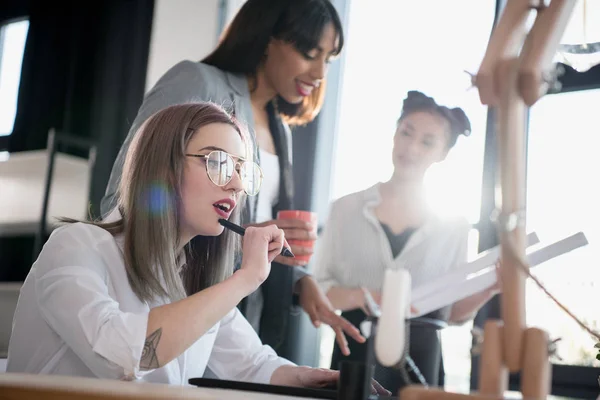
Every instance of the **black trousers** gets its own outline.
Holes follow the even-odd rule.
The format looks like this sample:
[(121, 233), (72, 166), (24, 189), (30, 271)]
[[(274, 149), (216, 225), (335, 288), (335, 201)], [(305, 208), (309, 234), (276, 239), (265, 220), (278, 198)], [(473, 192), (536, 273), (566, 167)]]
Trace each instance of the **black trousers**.
[[(409, 354), (425, 379), (430, 386), (444, 386), (444, 373), (441, 346), (436, 329), (420, 326), (410, 326), (409, 331)], [(394, 393), (408, 384), (419, 384), (414, 375), (410, 374), (412, 382), (406, 382), (400, 370), (396, 368), (385, 367), (376, 362), (374, 373), (374, 378), (384, 387)], [(344, 356), (338, 346), (334, 346), (331, 365), (331, 369), (338, 370), (340, 361), (366, 361), (367, 345), (356, 341), (348, 337), (348, 344), (351, 352), (350, 356)], [(342, 316), (357, 327), (367, 317), (361, 309), (342, 312)], [(436, 315), (428, 315), (428, 316), (436, 319)]]

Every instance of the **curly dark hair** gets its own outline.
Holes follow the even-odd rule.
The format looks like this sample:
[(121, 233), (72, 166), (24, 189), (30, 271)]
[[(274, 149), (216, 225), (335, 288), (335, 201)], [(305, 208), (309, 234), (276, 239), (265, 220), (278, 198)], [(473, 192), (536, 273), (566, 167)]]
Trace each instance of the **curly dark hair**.
[(465, 112), (460, 108), (449, 108), (438, 104), (433, 98), (428, 96), (421, 92), (412, 90), (408, 92), (406, 97), (403, 102), (402, 112), (398, 121), (399, 122), (410, 114), (417, 112), (429, 112), (439, 115), (447, 120), (450, 126), (450, 132), (449, 149), (455, 145), (459, 135), (469, 136), (471, 132), (471, 124)]

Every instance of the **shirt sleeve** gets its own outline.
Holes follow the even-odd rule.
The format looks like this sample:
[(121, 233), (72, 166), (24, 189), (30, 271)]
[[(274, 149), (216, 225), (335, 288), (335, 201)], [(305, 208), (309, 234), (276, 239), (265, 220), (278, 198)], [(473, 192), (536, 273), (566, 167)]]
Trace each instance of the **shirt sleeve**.
[(314, 274), (315, 279), (325, 294), (333, 287), (341, 285), (336, 276), (335, 266), (336, 264), (336, 247), (335, 233), (338, 229), (338, 221), (336, 217), (336, 202), (331, 207), (329, 218), (322, 231), (321, 236), (318, 241), (317, 251), (315, 255)]
[(297, 282), (306, 276), (312, 275), (311, 274), (306, 268), (302, 267), (293, 267), (292, 284), (292, 290), (295, 290)]
[(87, 245), (85, 232), (79, 232), (72, 225), (65, 230), (54, 234), (42, 252), (35, 268), (35, 289), (39, 308), (44, 319), (55, 332), (98, 378), (134, 380), (151, 371), (141, 372), (139, 366), (144, 346), (149, 312), (137, 313), (121, 312), (118, 302), (110, 296), (106, 280), (106, 271), (102, 259), (93, 246)]
[(282, 365), (296, 365), (291, 362), (278, 356), (272, 348), (262, 344), (258, 336), (247, 321), (240, 313), (238, 309), (234, 308), (222, 319), (208, 364), (208, 368), (220, 379), (234, 380), (268, 384), (274, 371)]

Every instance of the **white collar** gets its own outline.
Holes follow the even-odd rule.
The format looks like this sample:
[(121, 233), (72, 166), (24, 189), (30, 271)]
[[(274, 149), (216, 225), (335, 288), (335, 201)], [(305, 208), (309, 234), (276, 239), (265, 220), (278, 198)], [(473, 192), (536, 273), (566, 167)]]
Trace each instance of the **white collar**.
[[(377, 227), (379, 231), (385, 234), (380, 222), (377, 218), (374, 211), (376, 207), (380, 204), (382, 200), (380, 190), (381, 186), (381, 182), (379, 182), (364, 191), (363, 214), (367, 220)], [(405, 246), (403, 252), (407, 251), (419, 244), (428, 237), (430, 233), (436, 229), (440, 222), (440, 220), (434, 213), (429, 213), (422, 226), (417, 229), (411, 236)]]

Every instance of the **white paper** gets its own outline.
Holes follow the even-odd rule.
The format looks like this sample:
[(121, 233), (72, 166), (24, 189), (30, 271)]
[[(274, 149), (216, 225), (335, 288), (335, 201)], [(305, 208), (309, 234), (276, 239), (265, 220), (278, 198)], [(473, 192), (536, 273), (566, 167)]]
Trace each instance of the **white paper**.
[[(434, 297), (451, 286), (459, 284), (465, 280), (468, 275), (479, 273), (483, 270), (495, 264), (500, 255), (500, 247), (496, 246), (484, 252), (480, 253), (476, 259), (452, 270), (435, 280), (427, 283), (418, 287), (413, 287), (411, 295), (413, 300), (418, 300), (432, 296)], [(532, 232), (526, 236), (526, 243), (528, 247), (539, 243), (539, 239), (536, 233)]]
[[(497, 282), (495, 264), (499, 256), (499, 246), (484, 253), (475, 260), (432, 281), (413, 289), (411, 297), (411, 304), (418, 312), (411, 317), (418, 317), (452, 304), (456, 302), (488, 288)], [(588, 241), (583, 233), (581, 232), (527, 254), (527, 259), (530, 267), (534, 267), (542, 263), (580, 247), (587, 245)], [(528, 246), (538, 243), (538, 237), (534, 233), (527, 236)]]

